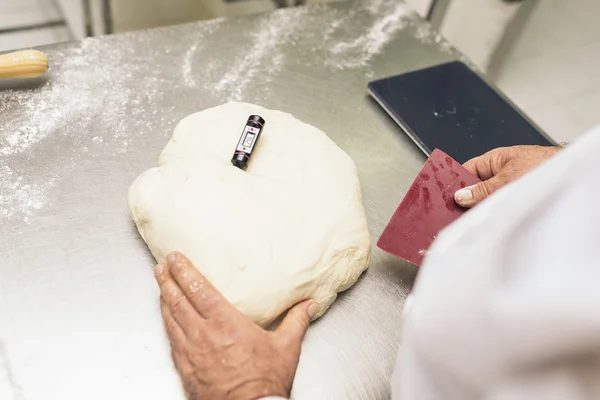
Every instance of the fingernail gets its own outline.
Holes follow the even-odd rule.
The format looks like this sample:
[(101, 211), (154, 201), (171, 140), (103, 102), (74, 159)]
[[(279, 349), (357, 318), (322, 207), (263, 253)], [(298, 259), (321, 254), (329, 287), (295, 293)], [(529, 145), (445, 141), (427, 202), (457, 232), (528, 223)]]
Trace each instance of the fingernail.
[(319, 304), (314, 302), (310, 304), (307, 309), (307, 314), (310, 320), (312, 320), (318, 312), (320, 308)]
[(456, 201), (459, 203), (462, 203), (467, 202), (473, 199), (473, 194), (471, 190), (471, 187), (467, 187), (457, 191), (454, 196)]
[(164, 265), (162, 264), (157, 264), (154, 270), (155, 277), (159, 277), (162, 273), (164, 269)]
[(175, 252), (171, 252), (167, 257), (167, 262), (169, 266), (169, 267), (173, 267), (177, 259), (177, 255)]

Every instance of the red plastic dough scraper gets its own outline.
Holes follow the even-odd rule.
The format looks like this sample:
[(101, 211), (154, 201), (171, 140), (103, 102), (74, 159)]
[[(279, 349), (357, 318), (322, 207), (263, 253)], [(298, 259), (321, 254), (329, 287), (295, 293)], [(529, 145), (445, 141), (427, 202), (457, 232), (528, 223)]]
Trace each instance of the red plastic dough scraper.
[(426, 252), (439, 232), (463, 214), (467, 210), (455, 204), (454, 193), (458, 190), (481, 181), (464, 168), (456, 161), (442, 151), (436, 149), (432, 153), (413, 183), (378, 241), (377, 246), (381, 249), (413, 264), (420, 266)]

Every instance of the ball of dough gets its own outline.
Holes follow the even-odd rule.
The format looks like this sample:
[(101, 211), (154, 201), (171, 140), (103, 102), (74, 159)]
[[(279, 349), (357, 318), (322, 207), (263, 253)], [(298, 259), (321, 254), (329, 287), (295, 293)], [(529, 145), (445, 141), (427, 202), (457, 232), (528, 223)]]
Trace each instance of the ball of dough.
[[(140, 233), (158, 262), (164, 262), (169, 252), (179, 251), (186, 255), (217, 289), (244, 314), (260, 325), (267, 326), (288, 308), (303, 300), (313, 299), (320, 304), (319, 317), (331, 305), (338, 293), (350, 287), (367, 267), (370, 259), (370, 241), (356, 168), (351, 158), (320, 130), (295, 118), (289, 114), (246, 103), (229, 103), (193, 114), (181, 120), (159, 158), (159, 166), (146, 171), (130, 186), (128, 197), (129, 211)], [(267, 121), (245, 171), (234, 167), (230, 162), (248, 116), (258, 114)]]

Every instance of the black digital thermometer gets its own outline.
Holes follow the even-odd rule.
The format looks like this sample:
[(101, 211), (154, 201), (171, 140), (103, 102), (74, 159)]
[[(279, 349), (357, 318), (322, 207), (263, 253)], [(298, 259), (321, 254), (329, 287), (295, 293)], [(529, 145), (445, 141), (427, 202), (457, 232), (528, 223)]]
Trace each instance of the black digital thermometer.
[(231, 163), (235, 166), (243, 170), (246, 169), (252, 153), (258, 141), (265, 123), (264, 119), (257, 115), (251, 115), (248, 119), (234, 153)]

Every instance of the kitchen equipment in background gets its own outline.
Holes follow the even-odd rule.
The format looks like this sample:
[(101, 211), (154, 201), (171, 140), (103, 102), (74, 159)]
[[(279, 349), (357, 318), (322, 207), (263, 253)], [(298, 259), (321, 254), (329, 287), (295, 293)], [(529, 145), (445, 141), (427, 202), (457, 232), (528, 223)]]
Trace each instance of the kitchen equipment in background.
[(371, 82), (367, 85), (369, 93), (402, 128), (424, 153), (429, 155), (433, 149), (439, 148), (461, 163), (495, 148), (516, 145), (555, 145), (557, 144), (531, 122), (514, 106), (467, 66), (460, 62), (451, 62)]

